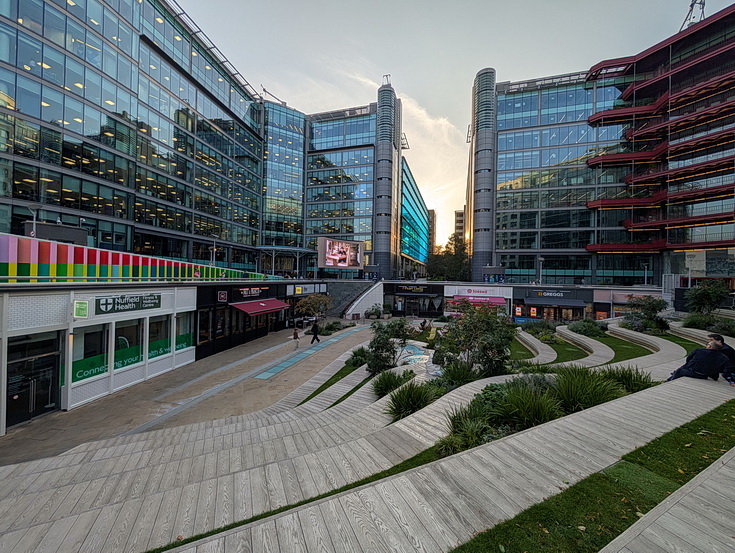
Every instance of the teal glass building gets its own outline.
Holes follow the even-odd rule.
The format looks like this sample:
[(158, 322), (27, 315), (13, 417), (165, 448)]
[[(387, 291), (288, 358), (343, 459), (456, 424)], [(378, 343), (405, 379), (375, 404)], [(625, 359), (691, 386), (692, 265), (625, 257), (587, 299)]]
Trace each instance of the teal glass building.
[(0, 233), (25, 234), (28, 220), (86, 229), (88, 246), (285, 275), (302, 274), (318, 236), (330, 236), (366, 242), (367, 260), (386, 278), (398, 273), (400, 265), (401, 137), (400, 102), (390, 84), (378, 89), (378, 101), (368, 106), (308, 116), (283, 104), (266, 102), (174, 2), (151, 0), (0, 0)]

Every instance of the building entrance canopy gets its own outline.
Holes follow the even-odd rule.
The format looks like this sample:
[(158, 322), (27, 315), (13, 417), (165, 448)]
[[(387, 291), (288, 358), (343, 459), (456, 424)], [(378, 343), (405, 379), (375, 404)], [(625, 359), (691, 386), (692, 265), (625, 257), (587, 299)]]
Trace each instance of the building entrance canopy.
[(264, 299), (262, 300), (250, 301), (246, 302), (232, 303), (229, 305), (252, 316), (280, 311), (291, 307), (287, 304), (277, 299)]

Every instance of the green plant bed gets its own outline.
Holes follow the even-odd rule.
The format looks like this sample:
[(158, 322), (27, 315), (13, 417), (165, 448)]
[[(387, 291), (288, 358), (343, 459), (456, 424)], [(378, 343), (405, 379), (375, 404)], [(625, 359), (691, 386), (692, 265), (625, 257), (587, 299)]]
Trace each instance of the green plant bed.
[(514, 339), (511, 343), (510, 348), (510, 360), (519, 360), (530, 359), (536, 356), (518, 340)]
[(670, 333), (667, 333), (660, 336), (662, 338), (670, 341), (679, 345), (685, 349), (688, 355), (690, 353), (695, 349), (700, 348), (705, 346), (702, 345), (687, 339)]
[(622, 339), (608, 335), (607, 336), (595, 339), (609, 346), (615, 353), (615, 355), (609, 363), (616, 363), (648, 355), (652, 353), (652, 351), (644, 347)]
[(672, 431), (623, 457), (621, 461), (599, 473), (594, 474), (541, 503), (533, 506), (514, 517), (482, 533), (453, 551), (457, 553), (481, 553), (491, 552), (514, 553), (543, 551), (547, 553), (592, 553), (597, 552), (682, 485), (714, 462), (724, 453), (735, 446), (735, 434), (732, 430), (732, 421), (735, 417), (735, 399)]
[(574, 361), (588, 356), (590, 354), (582, 349), (567, 342), (559, 341), (561, 342), (549, 344), (556, 352), (557, 356), (553, 363), (560, 363)]

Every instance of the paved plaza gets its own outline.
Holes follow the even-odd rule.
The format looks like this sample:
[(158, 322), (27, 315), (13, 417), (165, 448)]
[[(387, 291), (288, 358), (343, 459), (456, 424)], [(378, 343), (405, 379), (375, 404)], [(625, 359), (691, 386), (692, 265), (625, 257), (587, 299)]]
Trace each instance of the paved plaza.
[[(446, 431), (445, 412), (467, 402), (487, 384), (510, 378), (506, 376), (474, 382), (451, 392), (420, 412), (392, 424), (384, 411), (388, 398), (377, 399), (367, 386), (335, 405), (368, 375), (362, 368), (307, 402), (305, 398), (342, 366), (352, 350), (370, 339), (369, 327), (360, 326), (340, 332), (311, 347), (304, 338), (297, 350), (286, 331), (203, 360), (67, 413), (57, 413), (13, 430), (0, 454), (0, 552), (139, 552), (187, 538), (332, 491), (398, 464), (433, 445)], [(684, 378), (580, 412), (383, 480), (331, 496), (176, 548), (181, 553), (243, 552), (446, 551), (590, 475), (616, 463), (622, 455), (735, 397), (735, 390), (724, 383)], [(731, 511), (732, 495), (712, 488), (724, 488), (733, 474), (732, 455), (727, 455), (712, 475), (695, 479), (656, 512), (656, 523), (630, 530), (614, 551), (658, 551), (649, 544), (674, 544), (681, 551), (720, 551), (725, 544), (722, 532), (707, 532), (707, 512)], [(684, 351), (671, 341), (639, 336), (656, 352), (635, 361), (661, 380), (683, 359)], [(697, 528), (692, 535), (706, 534), (711, 546), (687, 549), (687, 537), (677, 534), (682, 506), (693, 501), (700, 506), (687, 523)], [(611, 358), (608, 350), (591, 351), (586, 364)], [(428, 376), (423, 364), (412, 365), (420, 380)]]

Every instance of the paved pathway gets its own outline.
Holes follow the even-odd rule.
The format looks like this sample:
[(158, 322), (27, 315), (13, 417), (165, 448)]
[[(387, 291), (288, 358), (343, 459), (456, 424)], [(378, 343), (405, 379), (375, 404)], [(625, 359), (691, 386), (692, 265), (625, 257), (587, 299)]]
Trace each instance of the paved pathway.
[(474, 534), (512, 517), (534, 504), (615, 463), (626, 453), (712, 409), (735, 396), (731, 388), (720, 383), (690, 379), (680, 379), (621, 399), (571, 415), (474, 449), (362, 487), (177, 548), (178, 553), (202, 553), (240, 551), (286, 551), (290, 552), (335, 551), (367, 552), (402, 551), (444, 552), (470, 539)]
[[(241, 381), (242, 375), (259, 368), (267, 369), (293, 354), (292, 331), (284, 330), (206, 358), (67, 412), (55, 412), (10, 429), (7, 435), (0, 438), (0, 465), (27, 461), (61, 453), (80, 444), (115, 436), (132, 431), (177, 410), (180, 414), (168, 420), (169, 425), (210, 420), (252, 412), (271, 405), (305, 382), (342, 353), (370, 339), (369, 327), (361, 326), (356, 334), (349, 334), (305, 360), (267, 380), (248, 378)], [(189, 413), (181, 408), (216, 387), (220, 387), (218, 398), (200, 402)], [(307, 349), (307, 340), (303, 339), (299, 350)], [(227, 389), (227, 384), (234, 381), (238, 384)]]

